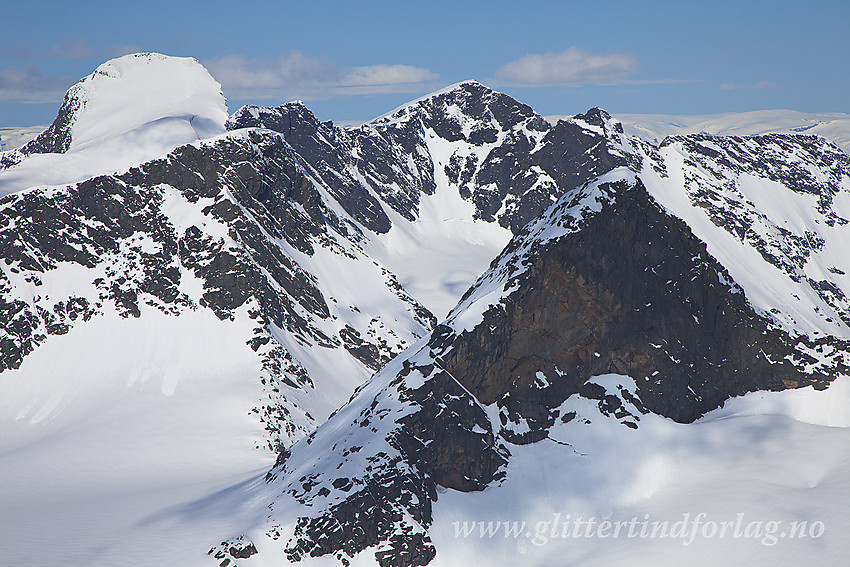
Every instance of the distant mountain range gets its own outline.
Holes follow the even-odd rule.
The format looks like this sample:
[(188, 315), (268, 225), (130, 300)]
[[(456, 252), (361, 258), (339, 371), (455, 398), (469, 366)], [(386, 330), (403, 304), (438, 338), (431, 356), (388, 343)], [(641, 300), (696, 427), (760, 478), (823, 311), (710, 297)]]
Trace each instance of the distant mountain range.
[[(719, 564), (747, 555), (753, 564), (843, 564), (848, 524), (843, 504), (850, 495), (850, 294), (850, 160), (846, 116), (769, 111), (710, 117), (612, 116), (598, 107), (576, 116), (543, 118), (528, 106), (472, 80), (458, 83), (354, 128), (319, 121), (303, 103), (241, 108), (229, 116), (218, 83), (193, 59), (139, 53), (107, 62), (69, 91), (54, 123), (30, 141), (0, 155), (0, 474), (4, 540), (0, 552), (12, 564), (278, 565), (281, 561), (342, 565), (571, 564)], [(615, 540), (586, 526), (582, 535), (556, 524), (581, 516), (602, 523), (744, 520), (760, 524), (722, 541), (695, 524), (691, 543), (635, 535)], [(807, 537), (765, 545), (767, 523), (803, 527)]]
[(19, 127), (0, 127), (0, 151), (5, 151), (15, 149), (24, 145), (39, 135), (42, 131), (46, 129), (45, 125), (37, 126)]
[(701, 133), (726, 136), (743, 136), (773, 133), (817, 135), (830, 140), (850, 154), (850, 115), (843, 113), (808, 113), (786, 110), (767, 110), (761, 111), (694, 116), (622, 114), (615, 117), (623, 123), (627, 132), (652, 140), (660, 141), (669, 136)]
[[(669, 136), (704, 133), (708, 134), (742, 136), (775, 133), (803, 133), (821, 136), (837, 144), (850, 153), (850, 115), (843, 113), (807, 113), (789, 110), (767, 110), (705, 115), (625, 114), (613, 114), (614, 118), (621, 122), (628, 133), (653, 141), (658, 142)], [(11, 150), (24, 145), (43, 131), (47, 126), (32, 126), (28, 127), (0, 127), (0, 142), (3, 150)], [(554, 122), (572, 117), (570, 115), (552, 115), (545, 118)], [(341, 125), (360, 126), (360, 122), (340, 121)]]

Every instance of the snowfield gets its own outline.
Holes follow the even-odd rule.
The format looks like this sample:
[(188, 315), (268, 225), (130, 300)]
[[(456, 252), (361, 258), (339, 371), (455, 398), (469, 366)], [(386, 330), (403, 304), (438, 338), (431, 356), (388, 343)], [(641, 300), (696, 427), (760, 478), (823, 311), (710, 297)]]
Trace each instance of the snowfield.
[[(431, 533), (439, 553), (432, 565), (455, 565), (466, 561), (496, 564), (605, 566), (609, 565), (734, 565), (746, 557), (746, 565), (842, 565), (850, 520), (839, 503), (850, 499), (850, 428), (850, 380), (843, 378), (821, 393), (810, 389), (777, 393), (753, 393), (733, 400), (693, 424), (684, 425), (656, 416), (644, 416), (637, 430), (628, 429), (600, 414), (591, 402), (572, 409), (589, 424), (577, 419), (560, 427), (553, 439), (516, 449), (503, 485), (477, 494), (445, 493), (440, 496)], [(628, 377), (599, 377), (601, 386), (631, 381)], [(514, 521), (525, 528), (514, 536)], [(502, 523), (493, 536), (489, 535), (497, 521)], [(571, 447), (556, 443), (568, 439)]]
[[(430, 533), (439, 552), (432, 566), (485, 562), (495, 565), (611, 565), (627, 561), (636, 566), (733, 564), (747, 556), (747, 565), (844, 565), (849, 520), (844, 506), (850, 495), (850, 379), (840, 379), (824, 392), (807, 390), (749, 394), (687, 426), (647, 415), (635, 432), (605, 418), (591, 404), (574, 408), (591, 423), (568, 423), (559, 432), (572, 446), (547, 441), (516, 448), (504, 483), (479, 493), (441, 492)], [(155, 562), (201, 566), (214, 564), (204, 551), (265, 518), (268, 495), (263, 476), (274, 459), (248, 446), (255, 424), (233, 406), (246, 382), (222, 372), (216, 382), (181, 384), (170, 397), (162, 393), (158, 376), (116, 391), (73, 418), (39, 426), (22, 420), (4, 423), (0, 473), (4, 518), (0, 551), (10, 564), (49, 567), (65, 561), (95, 566), (146, 565)], [(285, 534), (294, 527), (283, 525), (279, 542), (251, 533), (261, 553), (244, 564), (265, 567), (280, 565)], [(652, 537), (653, 523), (673, 525), (688, 518), (683, 536)], [(372, 552), (357, 555), (352, 565), (377, 565)], [(305, 565), (339, 565), (333, 556), (306, 561)], [(604, 521), (624, 523), (617, 537), (604, 529)], [(725, 536), (720, 536), (720, 522), (732, 522)], [(525, 527), (515, 536), (514, 522)], [(703, 524), (693, 527), (700, 514)]]
[(170, 511), (261, 474), (275, 461), (271, 453), (255, 448), (255, 440), (262, 437), (260, 425), (250, 412), (261, 394), (255, 377), (260, 365), (244, 339), (251, 331), (250, 327), (221, 321), (208, 311), (199, 311), (177, 318), (148, 307), (139, 319), (129, 321), (105, 315), (35, 351), (18, 370), (4, 373), (0, 386), (0, 497), (3, 513), (0, 553), (9, 564), (48, 566), (66, 562), (90, 565), (141, 565), (155, 559), (182, 565), (201, 564), (198, 552), (219, 529), (236, 526), (229, 514), (224, 517), (185, 515), (175, 520)]
[(821, 136), (832, 141), (850, 153), (850, 115), (843, 113), (806, 113), (789, 110), (766, 110), (712, 115), (680, 115), (618, 114), (614, 116), (622, 122), (627, 132), (649, 140), (655, 140), (659, 142), (668, 136), (703, 133), (718, 135), (740, 136), (773, 133), (804, 134)]
[[(315, 511), (264, 478), (277, 459), (256, 408), (277, 393), (256, 350), (258, 299), (250, 299), (226, 318), (202, 306), (206, 281), (179, 265), (187, 306), (167, 315), (157, 302), (140, 303), (141, 316), (127, 317), (106, 309), (35, 346), (18, 368), (0, 372), (0, 563), (30, 567), (175, 565), (185, 567), (219, 565), (207, 551), (244, 535), (260, 552), (236, 565), (267, 567), (288, 564), (284, 550), (299, 518)], [(548, 438), (527, 445), (511, 444), (506, 476), (478, 493), (440, 488), (429, 533), (438, 553), (429, 565), (570, 566), (844, 566), (850, 539), (850, 376), (841, 376), (821, 392), (811, 388), (746, 394), (688, 425), (646, 413), (635, 430), (600, 412), (597, 402), (574, 395), (559, 410), (575, 417), (552, 427)], [(325, 208), (309, 254), (258, 222), (262, 242), (290, 264), (280, 268), (314, 285), (328, 316), (315, 316), (293, 299), (306, 329), (331, 338), (323, 345), (294, 330), (266, 326), (269, 344), (279, 344), (313, 382), (285, 391), (293, 413), (293, 468), (306, 474), (324, 467), (355, 477), (357, 462), (384, 448), (385, 436), (408, 409), (388, 383), (430, 340), (415, 306), (424, 306), (459, 334), (479, 326), (487, 309), (512, 292), (495, 263), (488, 279), (478, 279), (512, 237), (511, 229), (479, 219), (473, 199), (462, 195), (447, 171), (454, 162), (480, 166), (508, 135), (501, 131), (477, 146), (462, 139), (451, 141), (422, 125), (423, 149), (433, 165), (434, 191), (420, 194), (412, 221), (370, 192), (392, 223), (385, 233), (364, 229), (301, 162), (287, 174), (306, 176), (300, 190), (314, 189)], [(632, 143), (628, 133), (650, 140), (687, 133), (750, 134), (779, 131), (822, 135), (850, 149), (850, 116), (769, 111), (706, 117), (620, 116), (626, 131), (615, 151), (640, 155), (640, 171), (620, 165), (576, 188), (571, 209), (550, 208), (530, 227), (533, 238), (553, 240), (580, 229), (582, 219), (599, 211), (609, 197), (603, 184), (643, 185), (668, 213), (684, 220), (755, 308), (791, 334), (850, 338), (850, 299), (821, 284), (836, 281), (850, 294), (850, 238), (846, 219), (850, 219), (850, 176), (830, 177), (804, 152), (783, 157), (827, 188), (816, 196), (751, 173), (717, 173), (728, 149), (710, 140), (698, 142), (709, 158), (700, 158), (683, 139), (662, 146)], [(139, 53), (107, 62), (72, 89), (71, 144), (64, 153), (31, 154), (0, 173), (0, 205), (13, 207), (17, 198), (39, 192), (70, 195), (74, 183), (147, 163), (189, 143), (192, 152), (244, 142), (254, 158), (285, 137), (262, 127), (226, 132), (227, 107), (216, 80), (194, 59)], [(92, 277), (135, 277), (118, 253), (92, 269), (67, 261), (33, 284), (19, 264), (0, 264), (8, 296), (38, 306), (79, 296), (93, 305), (100, 299)], [(236, 205), (235, 184), (210, 197), (189, 198), (165, 184), (149, 190), (164, 195), (158, 205), (184, 246), (190, 228), (237, 257), (237, 229), (208, 215), (215, 204), (228, 204), (252, 221), (271, 214), (254, 202)], [(375, 374), (336, 339), (345, 327), (399, 355)], [(347, 429), (378, 396), (389, 418), (379, 429)], [(727, 207), (753, 220), (745, 238), (713, 220), (712, 212)], [(629, 376), (605, 373), (590, 380), (613, 395), (637, 388)], [(360, 127), (366, 129), (404, 123), (425, 97)], [(140, 236), (119, 252), (162, 253), (163, 242)], [(449, 109), (465, 137), (476, 127), (456, 105)], [(337, 465), (334, 460), (344, 441), (363, 453)], [(372, 548), (350, 559), (353, 566), (378, 565)], [(333, 554), (303, 560), (304, 566), (340, 566)], [(543, 144), (544, 133), (519, 128), (532, 150)], [(482, 406), (495, 431), (500, 430), (498, 406)], [(308, 203), (286, 211), (306, 225)], [(606, 136), (604, 127), (576, 121), (585, 131)], [(406, 387), (421, 385), (428, 376), (411, 372)], [(348, 234), (329, 230), (331, 212)], [(481, 287), (460, 300), (477, 280)], [(547, 173), (537, 184), (554, 183)]]

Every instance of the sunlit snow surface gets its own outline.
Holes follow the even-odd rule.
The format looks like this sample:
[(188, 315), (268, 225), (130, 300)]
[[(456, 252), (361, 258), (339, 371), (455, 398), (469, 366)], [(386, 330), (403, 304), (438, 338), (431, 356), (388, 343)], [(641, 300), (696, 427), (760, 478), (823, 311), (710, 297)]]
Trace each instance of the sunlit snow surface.
[[(294, 525), (281, 525), (282, 537), (276, 542), (263, 535), (271, 499), (279, 497), (262, 480), (274, 457), (255, 445), (265, 435), (251, 410), (261, 394), (259, 361), (246, 344), (253, 330), (243, 315), (224, 323), (206, 309), (171, 317), (147, 308), (138, 320), (106, 315), (50, 341), (28, 356), (19, 370), (5, 372), (0, 387), (0, 552), (4, 564), (35, 566), (213, 565), (205, 550), (254, 526), (262, 526), (249, 534), (261, 553), (245, 565), (269, 566), (284, 564), (283, 548)], [(825, 391), (802, 390), (749, 394), (687, 426), (648, 414), (635, 431), (599, 413), (593, 402), (568, 399), (562, 413), (576, 411), (577, 419), (552, 429), (551, 439), (512, 449), (506, 480), (479, 493), (442, 492), (434, 510), (435, 520), (429, 531), (439, 553), (432, 565), (715, 565), (745, 562), (749, 565), (844, 565), (848, 541), (850, 489), (850, 380), (841, 378)], [(142, 66), (122, 67), (123, 58), (102, 67), (83, 85), (93, 90), (74, 126), (74, 141), (67, 154), (34, 155), (0, 175), (0, 196), (36, 185), (60, 185), (128, 167), (164, 154), (178, 145), (220, 134), (227, 114), (217, 83), (192, 59), (171, 61), (152, 78)], [(392, 231), (368, 244), (368, 252), (400, 276), (404, 288), (442, 318), (510, 236), (495, 224), (471, 223), (471, 205), (449, 190), (446, 179), (438, 179), (435, 195), (423, 197), (417, 222), (394, 222)], [(678, 522), (686, 514), (708, 521), (776, 522), (787, 531), (793, 521), (825, 527), (823, 533), (768, 544), (761, 537), (696, 537), (686, 546), (684, 538), (561, 536), (566, 517), (614, 521)], [(741, 284), (756, 289), (768, 271), (759, 258), (742, 257), (717, 227), (700, 220), (689, 201), (667, 194), (672, 176), (644, 181), (667, 209), (688, 221), (724, 265), (740, 262)], [(341, 304), (333, 309), (348, 309), (349, 282), (371, 279), (380, 267), (360, 262), (345, 270), (332, 267), (325, 249), (303, 263)], [(766, 182), (744, 178), (741, 191), (771, 218), (789, 214), (798, 201), (774, 199)], [(336, 357), (302, 347), (297, 356), (341, 386), (352, 377), (333, 374)], [(807, 308), (788, 312), (804, 330), (846, 331), (810, 314), (818, 299), (806, 295)], [(757, 306), (767, 307), (799, 291), (776, 274)], [(455, 147), (433, 135), (427, 140), (439, 177)], [(482, 538), (479, 522), (526, 522), (525, 532), (506, 536), (504, 528)], [(828, 258), (813, 260), (813, 270), (840, 265), (843, 242), (836, 235)], [(277, 500), (275, 514), (293, 520), (306, 512), (291, 500)], [(594, 378), (603, 388), (634, 387), (629, 378), (611, 375)], [(356, 295), (365, 313), (382, 309), (383, 295)], [(597, 184), (587, 185), (587, 200), (577, 203), (576, 213), (598, 206)], [(460, 329), (475, 325), (482, 311), (473, 309), (451, 321)], [(339, 391), (317, 402), (327, 413), (341, 401)], [(355, 565), (375, 565), (372, 549), (353, 559)], [(483, 309), (494, 300), (485, 294), (468, 299)], [(331, 556), (304, 563), (339, 565)], [(164, 76), (176, 90), (153, 88)], [(477, 522), (468, 536), (459, 531), (464, 522)], [(553, 239), (564, 231), (550, 227)], [(676, 165), (674, 148), (667, 164)], [(810, 228), (802, 218), (799, 230)]]
[[(597, 402), (573, 396), (563, 404), (562, 411), (577, 413), (571, 422), (553, 427), (549, 439), (525, 446), (512, 445), (506, 479), (475, 494), (441, 489), (434, 510), (434, 523), (427, 529), (436, 547), (435, 566), (475, 565), (596, 566), (629, 564), (646, 566), (711, 565), (844, 565), (850, 519), (845, 512), (850, 490), (850, 379), (842, 377), (824, 391), (808, 389), (769, 393), (759, 392), (737, 398), (693, 424), (680, 424), (655, 415), (643, 415), (636, 431), (599, 412)], [(261, 553), (243, 564), (267, 567), (279, 565), (296, 517), (312, 511), (279, 492), (280, 486), (273, 483), (250, 490), (237, 487), (218, 504), (229, 502), (247, 518), (251, 516), (241, 499), (251, 493), (254, 507), (273, 500), (274, 540), (268, 537), (269, 523), (262, 523), (248, 534)], [(387, 450), (379, 435), (370, 435), (366, 429), (344, 427), (364, 407), (356, 401), (321, 429), (314, 443), (314, 459), (303, 460), (310, 452), (293, 453), (294, 477), (323, 470), (321, 463), (333, 463), (335, 446), (362, 446), (361, 454)], [(377, 394), (390, 415), (406, 413), (390, 389), (382, 391), (380, 378), (369, 383), (360, 399), (365, 404)], [(591, 379), (615, 395), (619, 387), (634, 391), (634, 382), (626, 376), (606, 375)], [(377, 565), (372, 549), (353, 557), (352, 566)], [(328, 475), (357, 475), (348, 461), (339, 469), (327, 468)], [(339, 565), (332, 557), (304, 560), (303, 565)], [(596, 531), (602, 522), (623, 524), (615, 537), (611, 528)], [(666, 538), (651, 531), (666, 522)], [(670, 531), (677, 522), (686, 527)], [(575, 532), (577, 519), (585, 523)], [(727, 525), (721, 537), (721, 521)]]
[[(552, 431), (554, 440), (569, 439), (571, 447), (546, 440), (524, 447), (515, 447), (505, 481), (480, 493), (442, 492), (435, 508), (435, 521), (429, 531), (439, 552), (432, 565), (484, 564), (501, 565), (732, 565), (746, 557), (747, 565), (844, 565), (849, 525), (846, 509), (850, 488), (850, 380), (842, 378), (825, 391), (802, 390), (752, 394), (736, 399), (694, 424), (683, 425), (655, 416), (643, 416), (639, 430), (631, 430), (599, 414), (592, 402), (574, 404), (579, 418)], [(152, 376), (127, 386), (124, 382), (89, 405), (93, 412), (64, 419), (36, 437), (10, 446), (4, 443), (0, 455), (0, 489), (4, 503), (0, 552), (9, 564), (49, 567), (63, 563), (110, 567), (163, 563), (185, 566), (215, 564), (203, 552), (218, 543), (213, 534), (229, 537), (266, 517), (269, 493), (262, 478), (270, 463), (268, 456), (249, 450), (232, 431), (255, 434), (253, 420), (222, 399), (221, 392), (235, 393), (249, 382), (223, 372), (208, 382), (190, 379), (179, 382), (170, 396), (162, 392), (163, 376)], [(561, 537), (565, 517), (628, 522), (680, 522), (685, 514), (706, 514), (704, 522), (736, 521), (742, 513), (745, 526), (752, 522), (780, 522), (775, 545), (770, 538), (723, 537), (667, 538), (640, 537), (640, 523), (631, 539), (625, 527), (618, 538), (593, 536)], [(275, 542), (256, 532), (252, 538), (261, 552), (244, 564), (268, 567), (284, 564), (282, 550), (286, 536)], [(478, 522), (527, 522), (521, 536), (482, 536)], [(781, 538), (794, 522), (824, 523), (821, 537)], [(2, 432), (24, 431), (33, 426), (25, 420), (3, 424)], [(375, 565), (374, 555), (368, 550), (355, 558), (353, 565)], [(626, 377), (608, 376), (596, 379), (602, 386), (631, 382)], [(455, 532), (465, 521), (477, 523), (469, 537)], [(75, 446), (94, 448), (97, 458), (77, 456)], [(334, 558), (307, 560), (304, 565), (339, 565)], [(556, 537), (550, 537), (556, 514), (560, 514)], [(284, 534), (294, 526), (280, 526)]]
[[(552, 430), (552, 439), (569, 441), (570, 447), (547, 440), (523, 447), (514, 447), (506, 481), (479, 494), (444, 493), (440, 496), (431, 533), (438, 551), (434, 566), (470, 563), (541, 565), (777, 565), (844, 565), (850, 522), (845, 509), (850, 497), (850, 379), (840, 378), (824, 393), (809, 389), (776, 393), (755, 393), (733, 400), (695, 423), (684, 425), (653, 415), (644, 416), (635, 431), (601, 415), (591, 401), (565, 402), (579, 417)], [(495, 537), (482, 536), (479, 523), (468, 537), (455, 531), (466, 522), (527, 522), (521, 537), (505, 537), (503, 526)], [(687, 517), (685, 535), (652, 536), (653, 523), (671, 526)], [(637, 518), (631, 537), (627, 526), (614, 538), (613, 529), (596, 531), (602, 521), (629, 523)], [(608, 376), (595, 379), (603, 386), (632, 382), (627, 377)], [(794, 522), (807, 522), (805, 537), (789, 537)], [(595, 519), (596, 526), (588, 530), (586, 523), (576, 532), (576, 519)], [(721, 538), (720, 522), (734, 522)], [(715, 525), (693, 527), (700, 513), (702, 523)], [(566, 519), (574, 522), (563, 534)], [(742, 528), (734, 534), (740, 514)], [(649, 526), (642, 536), (643, 521)]]
[(73, 87), (69, 93), (84, 103), (76, 111), (71, 127), (72, 143), (65, 154), (32, 154), (17, 165), (0, 172), (0, 196), (35, 186), (63, 185), (81, 181), (98, 175), (121, 171), (161, 156), (181, 145), (222, 133), (228, 115), (226, 104), (219, 85), (195, 59), (150, 54), (128, 55), (105, 63)]
[(433, 195), (422, 194), (417, 219), (413, 222), (407, 222), (396, 213), (389, 211), (393, 225), (388, 234), (373, 237), (369, 247), (370, 255), (378, 259), (400, 278), (400, 282), (415, 298), (432, 311), (439, 320), (444, 319), (463, 294), (477, 279), (510, 240), (511, 232), (494, 222), (473, 221), (475, 208), (471, 202), (462, 198), (446, 177), (445, 169), (455, 151), (485, 154), (477, 156), (479, 163), (486, 155), (487, 147), (480, 149), (463, 141), (449, 142), (426, 130), (426, 141), (431, 158), (434, 162), (436, 189)]
[(116, 566), (149, 564), (152, 552), (157, 561), (179, 565), (198, 564), (211, 535), (234, 524), (239, 512), (231, 507), (222, 516), (175, 515), (168, 511), (260, 474), (274, 462), (269, 452), (255, 449), (254, 440), (263, 437), (260, 425), (250, 410), (260, 394), (258, 359), (244, 341), (251, 333), (250, 325), (220, 321), (210, 310), (197, 310), (174, 318), (147, 306), (139, 319), (120, 319), (116, 314), (98, 317), (69, 334), (57, 338), (28, 356), (19, 370), (5, 372), (0, 387), (0, 499), (3, 511), (0, 521), (0, 555), (7, 564), (46, 566), (64, 564)]
[(614, 116), (623, 123), (626, 132), (637, 135), (646, 139), (660, 141), (667, 136), (704, 133), (719, 135), (741, 136), (770, 133), (804, 134), (821, 136), (832, 141), (850, 153), (850, 115), (843, 113), (806, 113), (788, 110), (767, 110), (709, 115), (618, 114)]

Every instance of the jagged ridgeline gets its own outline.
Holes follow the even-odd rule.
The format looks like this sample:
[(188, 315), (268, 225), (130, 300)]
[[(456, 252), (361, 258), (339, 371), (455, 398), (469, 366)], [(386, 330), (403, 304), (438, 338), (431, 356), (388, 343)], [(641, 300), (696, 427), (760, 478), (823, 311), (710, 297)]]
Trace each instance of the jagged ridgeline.
[[(606, 154), (619, 158), (606, 173), (567, 191), (549, 208), (519, 231), (432, 334), (386, 366), (330, 421), (283, 455), (267, 478), (274, 495), (264, 537), (283, 538), (290, 561), (333, 553), (344, 560), (372, 547), (380, 565), (425, 565), (439, 554), (427, 533), (442, 490), (475, 491), (497, 487), (506, 476), (513, 448), (553, 439), (552, 432), (568, 422), (594, 427), (581, 408), (589, 401), (605, 418), (621, 423), (625, 431), (637, 429), (649, 413), (687, 424), (744, 392), (813, 386), (820, 389), (848, 371), (850, 350), (845, 276), (848, 262), (840, 251), (850, 215), (850, 160), (838, 147), (814, 137), (780, 136), (717, 139), (703, 136), (670, 139), (657, 146), (626, 137), (605, 112), (593, 111), (572, 121), (605, 137)], [(808, 219), (795, 220), (802, 209)]]
[[(145, 318), (148, 312), (175, 318), (194, 310), (211, 310), (220, 321), (245, 325), (244, 345), (257, 353), (259, 399), (253, 410), (267, 430), (266, 445), (287, 446), (313, 429), (373, 372), (436, 325), (435, 310), (442, 316), (511, 236), (563, 192), (623, 162), (627, 158), (605, 145), (600, 112), (589, 113), (589, 122), (560, 122), (553, 126), (523, 104), (474, 82), (465, 82), (415, 102), (356, 130), (320, 123), (302, 103), (273, 108), (244, 107), (223, 123), (215, 93), (209, 95), (211, 109), (196, 115), (160, 118), (155, 124), (175, 122), (174, 129), (190, 127), (188, 140), (200, 137), (199, 122), (218, 136), (178, 147), (165, 157), (59, 188), (33, 188), (9, 193), (0, 210), (0, 254), (3, 258), (0, 371), (26, 374), (25, 360), (53, 337), (68, 334), (97, 317)], [(34, 157), (73, 160), (94, 147), (113, 146), (130, 135), (109, 133), (97, 120), (126, 82), (135, 88), (154, 69), (204, 75), (219, 98), (217, 85), (196, 62), (150, 54), (125, 57), (106, 64), (70, 90), (54, 124), (31, 144), (4, 156), (5, 187), (12, 192)], [(147, 109), (133, 126), (131, 115), (121, 127), (148, 133), (155, 110)], [(454, 277), (450, 292), (416, 297), (408, 290), (438, 288)], [(418, 250), (431, 249), (430, 264)], [(446, 259), (453, 256), (463, 275)]]
[[(177, 347), (201, 322), (216, 345), (203, 356), (249, 386), (231, 401), (262, 425), (256, 445), (278, 449), (277, 463), (248, 500), (262, 502), (262, 520), (209, 552), (219, 565), (251, 564), (257, 554), (282, 554), (292, 562), (331, 554), (345, 563), (359, 554), (373, 554), (379, 565), (426, 565), (441, 553), (429, 536), (441, 493), (499, 490), (519, 449), (548, 441), (569, 452), (571, 427), (598, 427), (597, 414), (629, 435), (651, 415), (687, 424), (745, 392), (826, 386), (850, 365), (850, 259), (845, 252), (850, 220), (850, 157), (821, 138), (799, 135), (737, 137), (683, 136), (653, 144), (625, 134), (621, 125), (599, 108), (551, 124), (525, 105), (473, 81), (453, 85), (354, 129), (321, 122), (300, 102), (272, 108), (244, 107), (228, 118), (218, 86), (197, 62), (147, 54), (110, 61), (70, 91), (55, 123), (31, 144), (0, 157), (0, 384), (20, 405), (15, 419), (36, 422), (63, 412), (74, 402), (36, 399), (45, 361), (94, 329), (141, 329), (122, 352), (148, 376), (170, 376), (169, 346), (149, 340), (166, 329)], [(72, 172), (85, 152), (138, 139), (165, 126), (173, 136), (166, 152), (78, 179), (48, 184), (23, 182), (41, 159)], [(118, 133), (100, 129), (109, 97), (126, 96), (163, 64), (168, 76), (195, 73), (204, 93), (197, 111), (196, 89), (187, 89), (179, 113), (166, 96), (137, 116), (125, 116)], [(131, 379), (88, 371), (102, 354), (87, 345), (72, 357), (79, 368), (66, 374), (89, 391)]]

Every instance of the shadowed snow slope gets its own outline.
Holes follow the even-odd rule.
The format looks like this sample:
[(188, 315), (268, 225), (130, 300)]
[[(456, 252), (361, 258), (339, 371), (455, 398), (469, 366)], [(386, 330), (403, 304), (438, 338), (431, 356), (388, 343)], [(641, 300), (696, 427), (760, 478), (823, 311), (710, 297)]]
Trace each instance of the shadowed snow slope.
[(227, 116), (226, 104), (219, 85), (196, 60), (150, 53), (139, 53), (115, 59), (103, 64), (69, 90), (55, 122), (33, 141), (0, 157), (0, 196), (34, 186), (61, 185), (77, 182), (98, 175), (120, 171), (161, 156), (181, 145), (222, 133)]
[[(458, 83), (353, 129), (320, 122), (302, 103), (243, 108), (227, 119), (218, 84), (194, 60), (142, 54), (110, 61), (70, 90), (55, 123), (35, 140), (0, 157), (0, 443), (0, 555), (4, 564), (52, 567), (61, 563), (98, 567), (160, 565), (272, 566), (287, 562), (395, 566), (477, 564), (511, 565), (726, 564), (745, 556), (751, 564), (842, 564), (848, 530), (848, 399), (850, 158), (836, 146), (813, 136), (712, 137), (700, 133), (653, 143), (634, 137), (600, 108), (550, 124), (529, 107), (473, 81)], [(744, 521), (742, 536), (680, 538), (642, 537), (643, 521), (675, 523), (685, 517), (705, 523)], [(619, 536), (565, 534), (563, 522), (579, 518), (625, 523)], [(806, 522), (805, 537), (767, 534), (768, 522)]]
[[(843, 248), (850, 229), (844, 203), (850, 192), (850, 160), (837, 146), (812, 136), (713, 137), (698, 135), (670, 138), (658, 147), (628, 135), (602, 110), (570, 119), (586, 131), (596, 131), (621, 165), (561, 195), (554, 204), (522, 228), (431, 336), (413, 346), (377, 373), (340, 412), (281, 456), (268, 478), (269, 520), (248, 533), (259, 552), (301, 561), (320, 554), (386, 565), (450, 564), (482, 555), (499, 564), (552, 564), (565, 549), (541, 540), (551, 525), (494, 543), (492, 537), (452, 535), (462, 521), (498, 522), (506, 501), (518, 523), (534, 527), (559, 513), (628, 523), (631, 517), (672, 523), (686, 514), (718, 524), (754, 512), (749, 547), (731, 532), (714, 557), (727, 558), (755, 551), (766, 563), (815, 554), (822, 563), (836, 564), (847, 523), (831, 498), (848, 493), (842, 478), (848, 456), (816, 458), (805, 449), (821, 433), (826, 447), (841, 441), (845, 433), (795, 421), (811, 419), (809, 399), (835, 409), (846, 400), (850, 350)], [(614, 555), (637, 552), (640, 535), (625, 536), (617, 551), (594, 532), (578, 545), (561, 536), (574, 561), (605, 563)], [(762, 410), (745, 410), (741, 421), (713, 418), (711, 413), (735, 396), (767, 389), (778, 417), (754, 416)], [(816, 524), (814, 531), (786, 543), (792, 552), (771, 550), (772, 533), (756, 542), (752, 533), (767, 522)], [(669, 563), (691, 562), (691, 549), (715, 545), (710, 527), (699, 543), (651, 548)], [(814, 461), (814, 477), (831, 479), (810, 503), (800, 496), (798, 479)], [(797, 503), (792, 510), (763, 503), (773, 493)], [(789, 457), (782, 442), (801, 438), (790, 452), (807, 454), (805, 465)], [(846, 427), (846, 411), (824, 419), (837, 429)], [(819, 539), (827, 522), (837, 527), (834, 538)], [(822, 390), (837, 380), (827, 393), (787, 391), (808, 386)], [(705, 495), (711, 484), (724, 487), (716, 500)], [(234, 557), (224, 545), (214, 551), (219, 558)], [(790, 470), (778, 473), (779, 461), (788, 457)], [(682, 499), (666, 502), (668, 486)], [(700, 454), (703, 445), (712, 457), (705, 464)], [(644, 547), (657, 545), (644, 536)]]

